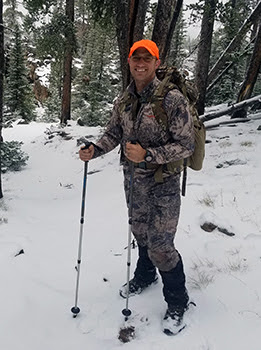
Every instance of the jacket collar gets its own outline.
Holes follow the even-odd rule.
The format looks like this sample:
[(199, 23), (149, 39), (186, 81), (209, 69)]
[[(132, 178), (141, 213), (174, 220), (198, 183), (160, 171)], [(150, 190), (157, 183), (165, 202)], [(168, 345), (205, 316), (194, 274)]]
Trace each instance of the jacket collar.
[(152, 96), (156, 88), (160, 82), (160, 80), (155, 76), (153, 80), (139, 93), (136, 92), (136, 90), (135, 81), (133, 80), (129, 85), (126, 90), (132, 95), (134, 95), (139, 98), (144, 99), (146, 100), (147, 98)]

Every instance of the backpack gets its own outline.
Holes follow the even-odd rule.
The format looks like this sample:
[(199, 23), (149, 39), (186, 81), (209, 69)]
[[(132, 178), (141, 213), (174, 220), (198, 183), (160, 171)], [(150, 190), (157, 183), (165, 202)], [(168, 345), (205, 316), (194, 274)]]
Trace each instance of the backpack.
[[(198, 98), (198, 91), (194, 83), (187, 79), (187, 72), (181, 73), (175, 66), (171, 67), (163, 66), (158, 69), (156, 73), (158, 78), (161, 82), (156, 89), (152, 97), (152, 108), (155, 113), (156, 119), (161, 119), (160, 123), (165, 125), (167, 129), (167, 116), (163, 106), (163, 101), (162, 96), (164, 97), (170, 90), (177, 89), (184, 95), (188, 102), (189, 106), (189, 111), (193, 118), (193, 122), (195, 137), (195, 146), (194, 153), (186, 159), (186, 163), (185, 165), (197, 171), (202, 169), (205, 152), (205, 147), (206, 131), (203, 122), (199, 119), (196, 105)], [(182, 161), (172, 162), (177, 165), (184, 162)]]
[[(169, 67), (165, 66), (160, 66), (156, 72), (157, 78), (161, 81), (154, 92), (154, 93), (146, 102), (150, 103), (157, 122), (166, 130), (168, 126), (167, 123), (167, 114), (164, 108), (163, 103), (165, 96), (170, 90), (177, 89), (184, 95), (188, 102), (190, 114), (192, 115), (193, 121), (195, 140), (195, 148), (193, 154), (187, 158), (172, 162), (166, 164), (167, 170), (173, 173), (183, 171), (182, 193), (183, 197), (185, 194), (187, 171), (187, 167), (197, 171), (202, 169), (204, 157), (205, 157), (205, 150), (206, 130), (203, 122), (199, 119), (196, 105), (198, 98), (198, 92), (196, 87), (193, 82), (187, 79), (187, 72), (182, 73), (174, 66)], [(163, 182), (163, 167), (158, 165), (154, 177), (156, 182)], [(131, 98), (128, 92), (122, 96), (121, 104), (124, 108), (129, 104), (131, 104)]]

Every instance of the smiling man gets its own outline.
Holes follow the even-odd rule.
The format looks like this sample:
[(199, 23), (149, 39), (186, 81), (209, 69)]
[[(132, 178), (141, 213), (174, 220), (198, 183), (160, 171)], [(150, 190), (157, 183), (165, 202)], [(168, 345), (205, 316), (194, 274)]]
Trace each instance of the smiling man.
[(156, 69), (160, 66), (159, 54), (156, 45), (152, 42), (147, 42), (144, 40), (148, 47), (150, 51), (144, 47), (140, 47), (140, 42), (136, 42), (132, 47), (130, 51), (128, 61), (130, 69), (131, 74), (135, 82), (137, 92), (141, 92), (154, 78)]
[[(120, 290), (120, 295), (124, 297), (139, 294), (158, 281), (157, 270), (161, 276), (163, 284), (163, 295), (168, 307), (163, 320), (163, 331), (169, 335), (177, 334), (185, 327), (183, 316), (188, 307), (188, 296), (185, 284), (185, 276), (181, 256), (175, 247), (174, 242), (180, 211), (180, 169), (176, 168), (171, 170), (168, 165), (174, 162), (188, 157), (193, 153), (194, 147), (193, 120), (189, 113), (187, 103), (183, 95), (176, 89), (168, 91), (162, 98), (162, 104), (167, 120), (165, 125), (159, 122), (159, 116), (154, 114), (153, 102), (156, 98), (155, 94), (160, 83), (156, 76), (156, 69), (160, 66), (159, 51), (157, 46), (152, 40), (140, 40), (131, 47), (128, 60), (130, 70), (133, 80), (124, 93), (116, 100), (110, 120), (102, 137), (87, 149), (81, 149), (79, 153), (81, 160), (86, 161), (104, 154), (110, 151), (120, 144), (122, 150), (121, 159), (124, 175), (124, 187), (128, 207), (129, 205), (130, 183), (133, 183), (132, 232), (138, 243), (138, 259), (133, 278), (129, 281), (129, 291), (125, 283)], [(134, 162), (135, 168), (133, 181), (130, 181), (131, 175), (131, 166)]]

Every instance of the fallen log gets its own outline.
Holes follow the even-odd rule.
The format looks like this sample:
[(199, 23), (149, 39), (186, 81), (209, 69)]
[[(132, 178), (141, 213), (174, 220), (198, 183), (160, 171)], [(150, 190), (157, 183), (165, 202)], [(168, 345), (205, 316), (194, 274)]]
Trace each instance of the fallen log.
[(234, 111), (248, 107), (258, 102), (260, 102), (261, 104), (261, 95), (257, 95), (259, 96), (256, 96), (247, 100), (245, 100), (235, 104), (233, 104), (225, 108), (199, 116), (200, 120), (203, 122), (209, 121), (213, 119), (218, 118), (225, 115), (229, 115), (233, 114)]
[(238, 118), (236, 119), (232, 119), (224, 121), (218, 122), (214, 124), (205, 125), (205, 127), (207, 130), (219, 127), (222, 125), (227, 125), (231, 127), (236, 126), (235, 124), (248, 122), (252, 120), (253, 119), (247, 118)]

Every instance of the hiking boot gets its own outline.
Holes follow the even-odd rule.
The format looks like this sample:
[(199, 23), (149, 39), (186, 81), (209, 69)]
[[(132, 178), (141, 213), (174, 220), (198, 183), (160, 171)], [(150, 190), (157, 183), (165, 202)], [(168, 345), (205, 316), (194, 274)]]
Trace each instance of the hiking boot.
[(169, 306), (166, 312), (162, 323), (163, 331), (165, 334), (170, 336), (175, 335), (182, 331), (186, 326), (187, 325), (183, 322), (183, 318), (184, 314), (188, 307), (173, 306)]
[[(144, 281), (140, 279), (135, 276), (129, 281), (129, 296), (133, 296), (141, 293), (148, 287), (153, 284), (156, 284), (158, 281), (158, 277), (156, 274), (152, 279), (148, 281)], [(128, 291), (127, 290), (127, 283), (120, 288), (119, 293), (122, 298), (126, 299)]]
[[(134, 295), (139, 294), (145, 289), (152, 284), (157, 283), (158, 277), (156, 273), (156, 269), (149, 257), (148, 253), (148, 249), (146, 246), (142, 247), (143, 246), (138, 245), (138, 259), (135, 271), (134, 272), (134, 276), (129, 282), (129, 297)], [(119, 294), (124, 298), (127, 298), (127, 283), (120, 288)]]

